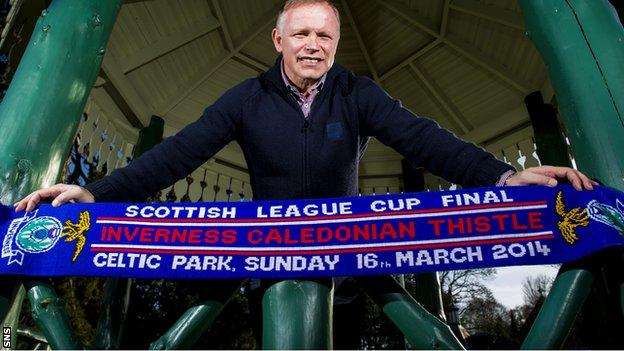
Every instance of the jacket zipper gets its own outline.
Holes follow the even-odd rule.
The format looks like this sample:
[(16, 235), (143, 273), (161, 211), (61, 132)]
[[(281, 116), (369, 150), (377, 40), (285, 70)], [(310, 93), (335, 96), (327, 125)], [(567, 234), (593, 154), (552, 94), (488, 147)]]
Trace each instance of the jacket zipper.
[(319, 94), (315, 98), (310, 107), (310, 109), (307, 119), (303, 114), (300, 107), (299, 109), (300, 115), (304, 118), (304, 122), (302, 132), (304, 135), (304, 196), (309, 197), (311, 193), (311, 180), (309, 167), (309, 161), (308, 154), (309, 156), (308, 143), (308, 131), (312, 131), (311, 126), (311, 120), (316, 110), (318, 105), (320, 104), (327, 94), (327, 88), (323, 88)]
[(304, 122), (302, 132), (304, 135), (304, 141), (303, 164), (303, 175), (304, 193), (304, 197), (308, 197), (310, 190), (308, 186), (308, 166), (309, 168), (308, 161), (308, 131), (310, 123), (308, 119), (304, 117)]
[(320, 103), (321, 98), (324, 98), (325, 92), (324, 88), (319, 95), (318, 94), (312, 103), (307, 119), (301, 110), (301, 108), (293, 96), (289, 93), (287, 93), (292, 106), (296, 108), (304, 122), (300, 132), (304, 134), (303, 161), (303, 193), (304, 197), (308, 197), (310, 194), (309, 177), (308, 142), (308, 132), (310, 129), (310, 121), (312, 117), (314, 110), (315, 106)]
[(300, 131), (303, 135), (303, 148), (302, 171), (303, 197), (309, 196), (308, 177), (308, 142), (307, 138), (310, 125), (309, 116), (307, 119), (301, 110), (301, 108), (293, 96), (289, 93), (287, 93), (288, 97), (287, 98), (292, 106), (295, 107), (303, 121), (303, 125)]

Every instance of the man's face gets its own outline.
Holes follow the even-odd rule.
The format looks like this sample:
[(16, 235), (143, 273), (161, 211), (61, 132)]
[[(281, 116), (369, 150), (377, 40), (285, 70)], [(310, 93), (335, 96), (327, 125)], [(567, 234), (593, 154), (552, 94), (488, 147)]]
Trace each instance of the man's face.
[(283, 54), (284, 69), (290, 80), (300, 88), (306, 88), (325, 74), (333, 64), (339, 38), (339, 23), (333, 10), (328, 4), (320, 3), (299, 6), (288, 10), (284, 15), (281, 31), (274, 29), (272, 35), (273, 40), (276, 50)]

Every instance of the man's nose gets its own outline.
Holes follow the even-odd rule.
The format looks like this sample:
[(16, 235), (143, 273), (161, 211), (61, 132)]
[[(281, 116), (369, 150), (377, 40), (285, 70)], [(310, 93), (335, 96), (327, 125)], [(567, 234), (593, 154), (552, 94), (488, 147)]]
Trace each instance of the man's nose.
[(313, 34), (308, 36), (306, 44), (306, 49), (309, 50), (315, 51), (318, 50), (318, 36), (317, 36)]

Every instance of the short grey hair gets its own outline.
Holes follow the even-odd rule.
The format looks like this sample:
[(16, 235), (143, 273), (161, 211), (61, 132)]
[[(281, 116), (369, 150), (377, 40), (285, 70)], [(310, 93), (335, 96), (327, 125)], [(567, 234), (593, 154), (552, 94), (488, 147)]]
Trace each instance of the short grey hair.
[(284, 13), (293, 8), (305, 5), (312, 4), (326, 4), (330, 6), (333, 10), (336, 16), (340, 31), (340, 15), (338, 10), (334, 4), (331, 0), (285, 0), (279, 12), (276, 23), (276, 29), (281, 33), (283, 27), (284, 17)]

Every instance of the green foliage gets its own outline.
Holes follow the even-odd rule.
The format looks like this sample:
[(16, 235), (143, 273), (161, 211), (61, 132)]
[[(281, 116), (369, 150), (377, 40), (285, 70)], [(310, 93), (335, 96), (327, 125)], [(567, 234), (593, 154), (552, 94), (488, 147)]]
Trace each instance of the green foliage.
[(99, 306), (100, 302), (103, 283), (103, 279), (83, 278), (66, 278), (55, 281), (54, 287), (59, 297), (65, 302), (66, 310), (70, 319), (73, 330), (76, 335), (87, 348), (92, 345), (95, 332), (95, 326), (97, 323)]

